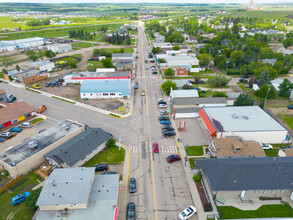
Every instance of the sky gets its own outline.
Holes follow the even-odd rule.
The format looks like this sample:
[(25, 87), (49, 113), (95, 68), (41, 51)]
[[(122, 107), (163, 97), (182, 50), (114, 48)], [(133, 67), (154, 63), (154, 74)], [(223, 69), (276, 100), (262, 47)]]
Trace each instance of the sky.
[[(181, 1), (175, 0), (0, 0), (1, 3), (11, 3), (16, 2), (21, 3), (19, 2), (25, 3), (23, 2), (36, 3), (230, 3), (249, 4), (249, 0), (179, 0)], [(293, 0), (254, 0), (254, 3), (257, 4), (278, 3), (282, 2), (283, 3), (293, 3)]]

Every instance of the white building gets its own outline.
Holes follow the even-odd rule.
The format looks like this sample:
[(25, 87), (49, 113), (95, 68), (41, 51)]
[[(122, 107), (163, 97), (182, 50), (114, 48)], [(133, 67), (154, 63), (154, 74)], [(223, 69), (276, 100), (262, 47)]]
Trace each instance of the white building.
[(15, 49), (21, 49), (35, 47), (39, 46), (44, 45), (45, 39), (43, 38), (37, 37), (33, 37), (35, 38), (30, 38), (14, 40), (6, 41), (2, 41), (0, 42), (5, 43), (13, 45)]
[(165, 37), (162, 35), (159, 34), (155, 36), (155, 39), (156, 43), (161, 43), (165, 42)]
[(159, 43), (155, 43), (154, 41), (153, 46), (153, 47), (157, 48), (158, 47), (162, 49), (164, 49), (173, 48), (172, 44), (169, 42)]
[(25, 65), (32, 67), (33, 67), (41, 71), (52, 71), (55, 67), (55, 66), (54, 62), (46, 61), (37, 61), (35, 62), (28, 63)]
[(112, 60), (113, 64), (116, 63), (114, 64), (120, 63), (124, 63), (133, 62), (134, 58), (133, 53), (113, 53), (112, 56)]
[(168, 62), (166, 63), (160, 63), (160, 67), (163, 66), (173, 67), (176, 66), (180, 66), (189, 71), (192, 69), (192, 66), (198, 66), (199, 64), (199, 59), (193, 54), (188, 54), (190, 55), (184, 54), (180, 54), (177, 56), (168, 55), (164, 54), (157, 54), (156, 57), (157, 60), (161, 58), (166, 60)]
[(55, 53), (61, 53), (65, 52), (72, 51), (72, 45), (70, 44), (51, 44), (53, 45), (49, 45), (47, 46), (48, 50), (52, 50)]
[(100, 72), (98, 73), (103, 72), (115, 72), (115, 68), (98, 68), (97, 67), (96, 72)]
[(15, 50), (15, 48), (13, 44), (6, 43), (0, 42), (0, 52), (11, 51)]
[(177, 98), (195, 98), (199, 97), (198, 91), (196, 90), (173, 90), (171, 87), (171, 91), (170, 96), (172, 99)]

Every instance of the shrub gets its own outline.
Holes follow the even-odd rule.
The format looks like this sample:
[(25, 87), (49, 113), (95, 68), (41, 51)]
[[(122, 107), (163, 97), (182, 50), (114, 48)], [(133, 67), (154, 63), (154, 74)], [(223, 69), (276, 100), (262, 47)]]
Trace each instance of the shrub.
[(213, 97), (228, 97), (225, 92), (217, 92), (213, 94)]
[(240, 71), (239, 70), (229, 69), (227, 71), (227, 75), (240, 75)]
[(9, 175), (9, 172), (6, 170), (4, 170), (4, 175), (7, 176)]
[(114, 147), (116, 142), (114, 138), (110, 138), (110, 140), (109, 138), (106, 144), (106, 147), (109, 148), (110, 147)]
[(200, 182), (202, 178), (200, 174), (196, 174), (193, 176), (193, 180), (196, 182)]
[(30, 196), (27, 198), (26, 203), (25, 203), (27, 207), (33, 211), (36, 211), (38, 207), (37, 205), (36, 207), (36, 203), (41, 192), (42, 188), (38, 188), (38, 189), (32, 191)]

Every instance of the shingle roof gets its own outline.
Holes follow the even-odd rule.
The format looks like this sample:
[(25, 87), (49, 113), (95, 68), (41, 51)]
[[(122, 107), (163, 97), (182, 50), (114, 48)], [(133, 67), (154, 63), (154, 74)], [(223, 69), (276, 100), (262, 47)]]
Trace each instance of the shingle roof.
[(18, 102), (11, 105), (7, 105), (7, 107), (1, 108), (0, 111), (0, 124), (7, 122), (24, 115), (30, 113), (34, 111), (34, 108), (27, 103), (25, 102)]
[(293, 157), (281, 157), (283, 158), (275, 157), (260, 157), (256, 158), (240, 158), (218, 159), (195, 159), (197, 168), (203, 169), (208, 179), (210, 185), (213, 191), (229, 191), (252, 190), (262, 190), (285, 189), (293, 189)]
[(58, 147), (44, 156), (46, 159), (47, 157), (51, 158), (60, 164), (60, 163), (65, 162), (69, 167), (73, 166), (78, 162), (98, 148), (98, 147), (112, 137), (112, 134), (106, 132), (100, 128), (89, 128), (84, 131), (68, 141)]

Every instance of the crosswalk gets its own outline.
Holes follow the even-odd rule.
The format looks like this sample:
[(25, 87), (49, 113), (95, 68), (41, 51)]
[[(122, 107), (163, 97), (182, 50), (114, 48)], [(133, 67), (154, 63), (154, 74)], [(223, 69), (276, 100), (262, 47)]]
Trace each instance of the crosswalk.
[[(159, 152), (164, 153), (178, 153), (177, 148), (176, 146), (165, 146), (161, 145), (160, 147), (159, 145)], [(130, 146), (131, 152), (134, 153), (138, 153), (142, 152), (142, 147), (140, 146)], [(152, 152), (153, 151), (152, 146), (150, 146), (147, 148), (148, 152)]]

